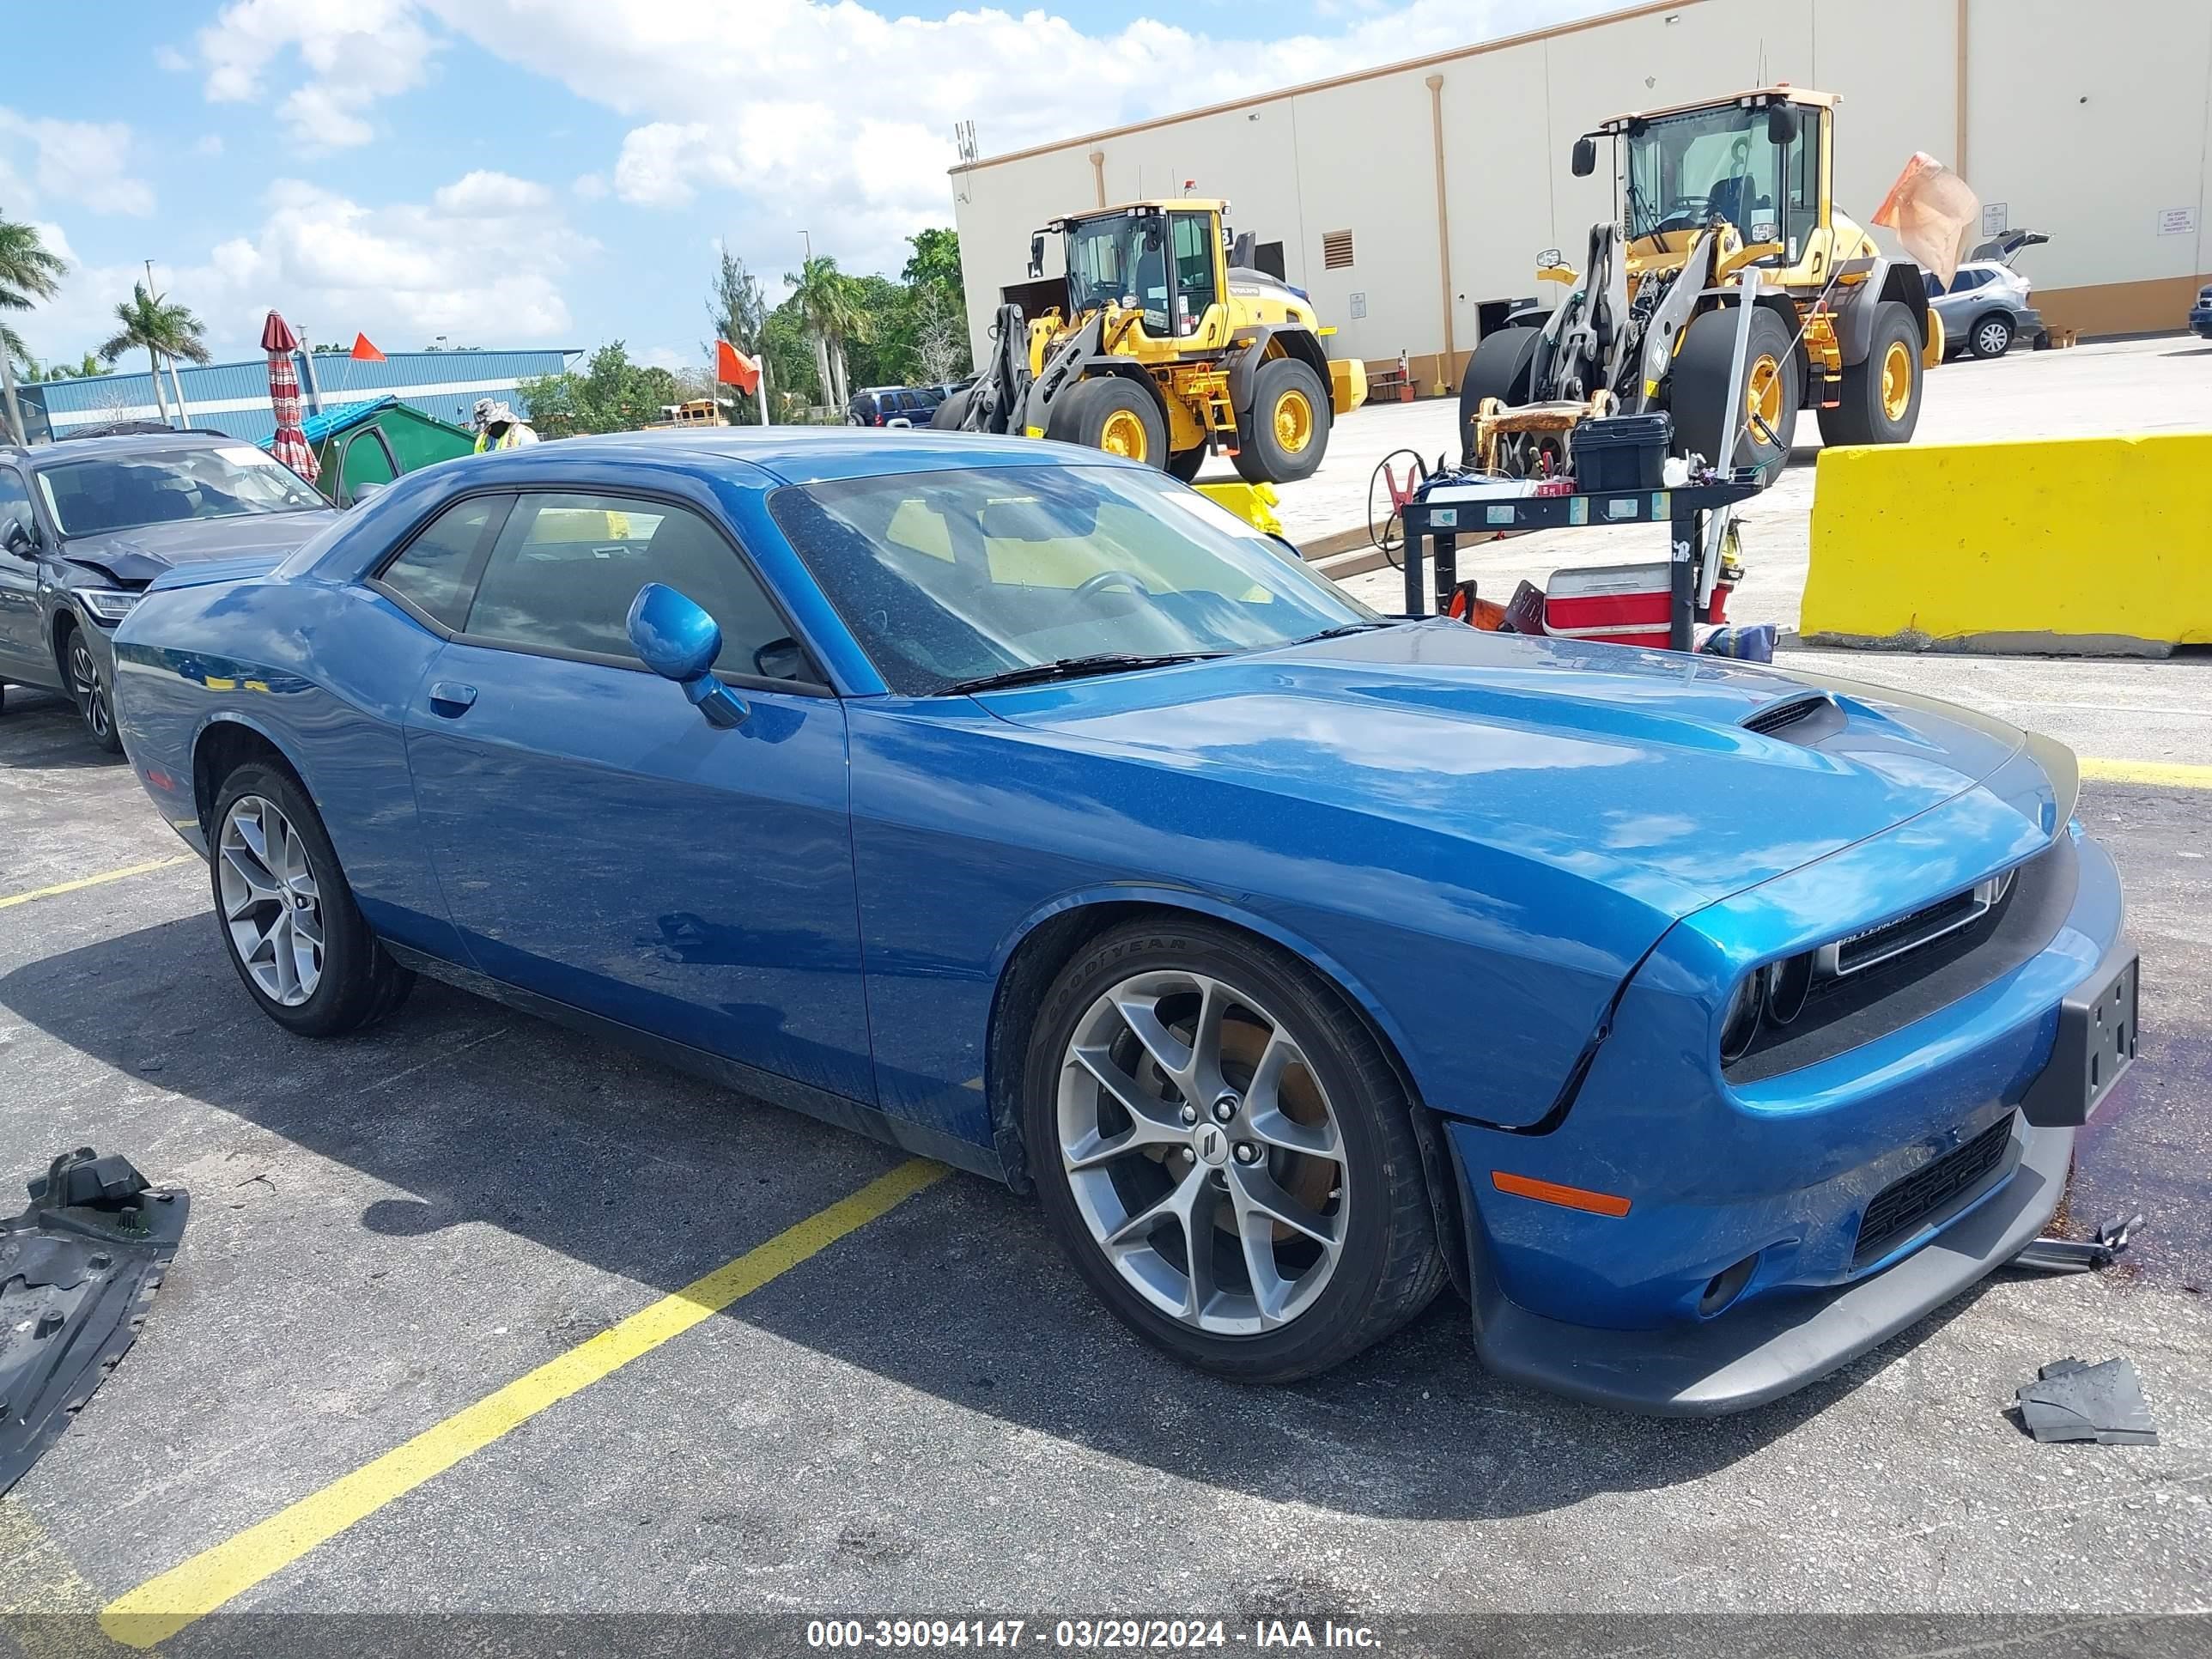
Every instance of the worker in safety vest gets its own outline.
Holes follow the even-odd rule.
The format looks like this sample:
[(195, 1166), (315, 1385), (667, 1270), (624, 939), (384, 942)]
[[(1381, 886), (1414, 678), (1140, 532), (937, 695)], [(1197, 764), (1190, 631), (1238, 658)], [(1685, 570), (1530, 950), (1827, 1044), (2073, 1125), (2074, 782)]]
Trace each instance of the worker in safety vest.
[(489, 450), (503, 450), (540, 442), (538, 434), (505, 403), (485, 398), (478, 399), (474, 406), (475, 453), (481, 453)]

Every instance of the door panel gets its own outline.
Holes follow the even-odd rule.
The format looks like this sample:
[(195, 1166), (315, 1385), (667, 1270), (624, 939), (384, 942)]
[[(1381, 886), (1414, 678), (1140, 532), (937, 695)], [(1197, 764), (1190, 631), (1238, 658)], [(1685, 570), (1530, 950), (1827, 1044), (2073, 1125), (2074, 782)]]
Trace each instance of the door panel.
[(641, 672), (451, 641), (434, 663), (407, 725), (418, 809), (452, 916), (482, 971), (524, 988), (848, 1097), (873, 1102), (851, 858), (843, 708), (834, 699), (745, 690), (750, 717), (727, 732), (713, 728), (673, 685)]
[[(27, 559), (0, 549), (0, 678), (35, 678), (40, 683), (52, 684), (56, 677), (51, 658), (46, 653), (39, 594), (40, 567), (34, 556)], [(26, 481), (15, 469), (0, 465), (0, 527), (12, 518), (36, 534), (36, 523)]]

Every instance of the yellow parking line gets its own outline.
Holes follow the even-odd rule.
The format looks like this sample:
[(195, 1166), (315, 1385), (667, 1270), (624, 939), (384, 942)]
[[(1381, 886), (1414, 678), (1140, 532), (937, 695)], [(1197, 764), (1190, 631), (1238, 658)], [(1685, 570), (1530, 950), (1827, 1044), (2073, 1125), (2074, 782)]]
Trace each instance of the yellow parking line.
[(945, 1166), (920, 1158), (910, 1160), (826, 1208), (271, 1516), (118, 1597), (100, 1612), (100, 1625), (114, 1639), (140, 1649), (167, 1638), (352, 1526), (553, 1406), (700, 1323), (934, 1183), (947, 1172)]
[(143, 862), (0, 898), (0, 909), (6, 909), (47, 897), (55, 896), (196, 860), (196, 855), (188, 854)]
[(2086, 780), (2197, 789), (2212, 789), (2212, 765), (2084, 758), (2079, 763), (2081, 776)]

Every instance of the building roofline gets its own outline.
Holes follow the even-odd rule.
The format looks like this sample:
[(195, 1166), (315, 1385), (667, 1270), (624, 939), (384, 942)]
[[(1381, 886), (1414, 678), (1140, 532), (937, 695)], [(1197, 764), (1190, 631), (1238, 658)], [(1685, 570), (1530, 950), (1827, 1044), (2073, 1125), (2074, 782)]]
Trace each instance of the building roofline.
[(1187, 121), (1199, 119), (1389, 76), (1420, 70), (1656, 15), (1681, 11), (1703, 3), (1705, 0), (1649, 0), (1641, 3), (1581, 19), (1359, 70), (1139, 121), (955, 165), (947, 173), (957, 175)]

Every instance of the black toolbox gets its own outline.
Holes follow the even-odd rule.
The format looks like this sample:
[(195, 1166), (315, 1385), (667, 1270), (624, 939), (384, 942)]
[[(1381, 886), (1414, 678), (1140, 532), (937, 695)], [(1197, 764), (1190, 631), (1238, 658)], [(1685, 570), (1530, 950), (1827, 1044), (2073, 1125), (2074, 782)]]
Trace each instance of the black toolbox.
[(1638, 415), (1616, 416), (1586, 419), (1574, 425), (1570, 434), (1570, 452), (1576, 489), (1582, 494), (1659, 489), (1662, 483), (1662, 465), (1672, 440), (1671, 416), (1662, 410)]

